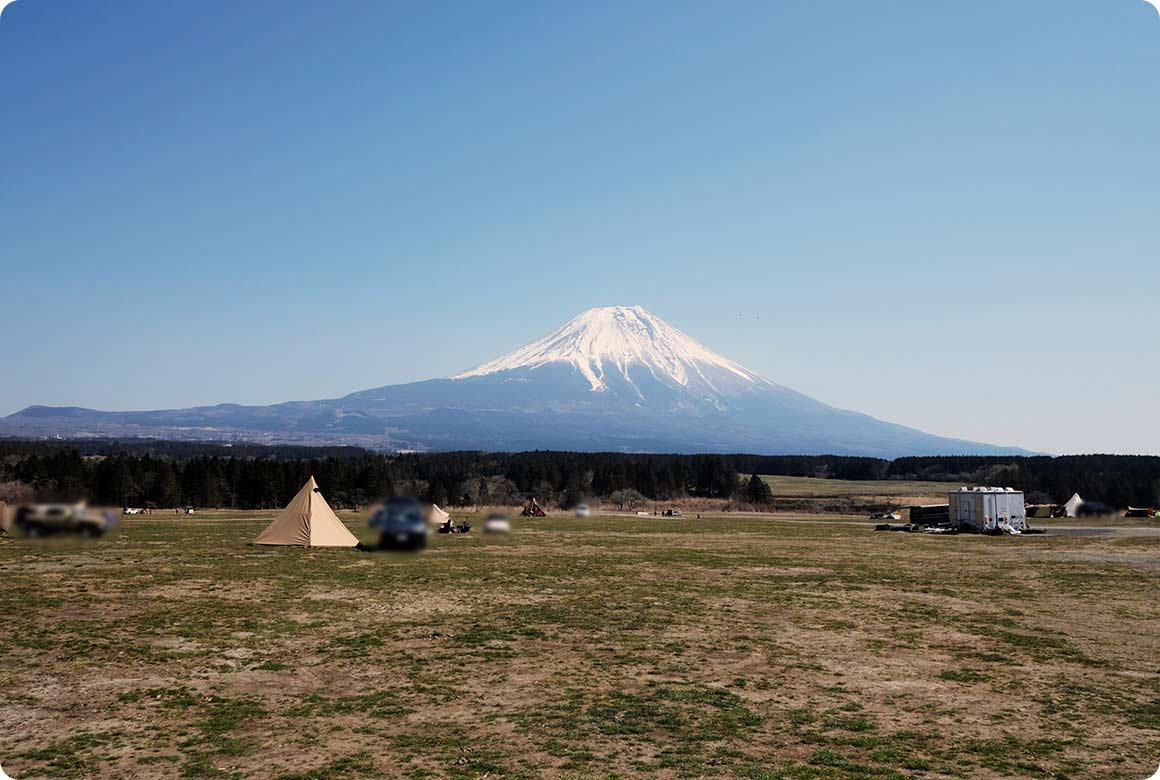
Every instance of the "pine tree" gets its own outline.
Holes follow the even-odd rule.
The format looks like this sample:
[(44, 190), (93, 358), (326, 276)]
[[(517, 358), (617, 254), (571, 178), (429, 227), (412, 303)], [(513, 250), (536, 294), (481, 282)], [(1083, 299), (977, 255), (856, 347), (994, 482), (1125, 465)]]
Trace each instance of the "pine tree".
[(749, 480), (745, 488), (745, 496), (747, 501), (752, 504), (759, 505), (768, 505), (772, 503), (774, 499), (770, 485), (754, 473)]
[(165, 462), (159, 469), (154, 486), (154, 499), (159, 507), (164, 508), (177, 507), (181, 501), (180, 489), (173, 466)]

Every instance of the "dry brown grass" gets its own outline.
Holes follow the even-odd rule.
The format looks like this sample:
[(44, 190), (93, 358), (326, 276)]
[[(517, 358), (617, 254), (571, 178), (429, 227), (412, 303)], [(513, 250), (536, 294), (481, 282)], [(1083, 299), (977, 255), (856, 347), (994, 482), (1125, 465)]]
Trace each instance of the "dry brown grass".
[(210, 513), (189, 518), (130, 518), (117, 536), (91, 546), (0, 543), (5, 640), (0, 656), (0, 762), (16, 778), (439, 778), (905, 778), (1144, 778), (1160, 756), (1160, 534), (1128, 526), (1101, 536), (997, 538), (876, 534), (856, 518), (730, 516), (701, 521), (622, 518), (521, 520), (510, 538), (435, 537), (431, 551), (413, 558), (335, 550), (264, 549), (246, 546), (271, 515)]

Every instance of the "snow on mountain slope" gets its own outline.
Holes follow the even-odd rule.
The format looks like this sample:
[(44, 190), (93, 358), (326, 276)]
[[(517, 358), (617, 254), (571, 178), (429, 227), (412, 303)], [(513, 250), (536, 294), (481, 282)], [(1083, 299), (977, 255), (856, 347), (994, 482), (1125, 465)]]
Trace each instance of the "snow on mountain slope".
[(750, 452), (760, 454), (828, 454), (878, 456), (1019, 453), (1023, 451), (943, 438), (827, 405), (769, 381), (714, 352), (641, 307), (591, 308), (553, 333), (503, 357), (452, 377), (364, 390), (339, 398), (250, 407), (233, 404), (157, 411), (104, 412), (87, 409), (32, 407), (0, 420), (0, 435), (137, 437), (312, 444), (354, 444), (388, 450), (475, 450), (512, 451), (536, 449), (651, 452)]
[(643, 397), (643, 392), (632, 379), (632, 367), (646, 368), (655, 380), (667, 386), (718, 397), (734, 395), (747, 387), (772, 389), (777, 386), (736, 363), (719, 355), (640, 306), (590, 308), (549, 335), (499, 358), (452, 377), (457, 380), (522, 369), (533, 369), (552, 364), (568, 364), (580, 371), (597, 393), (608, 390), (612, 372), (620, 376)]

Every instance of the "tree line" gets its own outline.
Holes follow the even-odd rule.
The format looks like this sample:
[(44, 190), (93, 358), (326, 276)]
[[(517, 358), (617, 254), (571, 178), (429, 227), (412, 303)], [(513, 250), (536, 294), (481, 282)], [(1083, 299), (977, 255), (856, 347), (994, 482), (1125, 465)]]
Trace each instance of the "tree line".
[(95, 504), (170, 507), (182, 506), (269, 509), (284, 506), (312, 474), (333, 506), (362, 507), (385, 496), (412, 495), (440, 505), (514, 505), (534, 496), (542, 503), (570, 507), (588, 499), (618, 496), (631, 504), (688, 497), (727, 498), (745, 495), (741, 479), (720, 456), (627, 455), (548, 452), (497, 454), (475, 452), (387, 455), (358, 450), (319, 458), (269, 453), (261, 457), (218, 454), (176, 455), (122, 450), (112, 454), (90, 454), (79, 448), (51, 446), (44, 453), (26, 450), (5, 454), (0, 445), (0, 483), (12, 494), (18, 485), (39, 496), (64, 500), (83, 496)]
[(1063, 503), (1076, 493), (1088, 501), (1097, 501), (1116, 508), (1160, 506), (1160, 456), (1095, 455), (1019, 457), (979, 456), (900, 458), (890, 463), (886, 473), (886, 479), (911, 479), (945, 481), (979, 485), (1008, 486), (1023, 491), (1031, 503)]
[(232, 445), (186, 442), (93, 440), (81, 442), (0, 441), (0, 499), (18, 490), (56, 497), (83, 496), (101, 504), (216, 507), (267, 509), (283, 506), (313, 473), (331, 502), (339, 506), (363, 506), (384, 496), (407, 494), (440, 504), (479, 505), (514, 504), (534, 496), (544, 503), (568, 507), (587, 499), (608, 499), (628, 509), (645, 502), (692, 497), (732, 499), (752, 504), (768, 504), (774, 499), (766, 484), (749, 475), (803, 476), (855, 480), (924, 480), (1015, 487), (1037, 503), (1063, 503), (1074, 493), (1115, 507), (1160, 505), (1160, 457), (1107, 455), (906, 457), (893, 460), (839, 456), (682, 455), (554, 452), (495, 453), (465, 452), (389, 455), (351, 447)]

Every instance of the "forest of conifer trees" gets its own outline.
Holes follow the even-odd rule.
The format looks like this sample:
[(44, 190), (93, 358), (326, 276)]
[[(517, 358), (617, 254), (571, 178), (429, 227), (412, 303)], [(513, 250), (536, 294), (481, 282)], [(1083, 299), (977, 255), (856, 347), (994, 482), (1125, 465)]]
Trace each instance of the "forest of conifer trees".
[(360, 507), (387, 495), (406, 494), (449, 505), (513, 504), (534, 495), (542, 502), (568, 508), (584, 500), (608, 498), (619, 491), (635, 491), (648, 500), (672, 500), (686, 497), (732, 499), (763, 505), (774, 499), (749, 477), (755, 474), (866, 480), (904, 479), (1009, 486), (1025, 491), (1031, 501), (1063, 502), (1073, 493), (1117, 507), (1160, 505), (1160, 457), (1099, 455), (1055, 457), (918, 457), (893, 460), (831, 456), (675, 455), (555, 452), (494, 453), (464, 452), (390, 455), (353, 448), (274, 447), (145, 441), (36, 442), (4, 440), (0, 442), (0, 501), (33, 497), (63, 499), (82, 497), (103, 505), (267, 509), (283, 506), (313, 473), (335, 507)]

